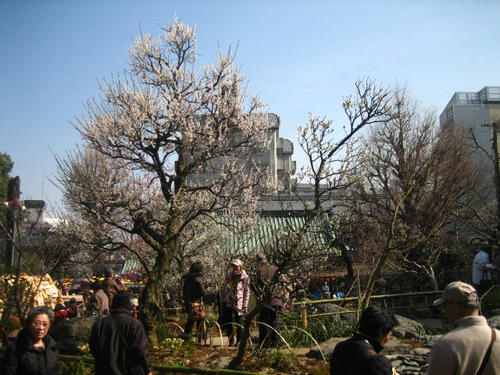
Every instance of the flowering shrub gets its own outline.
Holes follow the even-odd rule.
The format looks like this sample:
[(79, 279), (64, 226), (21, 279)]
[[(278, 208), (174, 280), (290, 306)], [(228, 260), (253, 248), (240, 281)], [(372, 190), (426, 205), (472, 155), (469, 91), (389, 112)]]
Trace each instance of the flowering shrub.
[(152, 348), (152, 355), (156, 358), (155, 363), (163, 365), (172, 366), (186, 366), (190, 364), (189, 358), (193, 349), (193, 343), (189, 341), (185, 342), (182, 338), (165, 338), (160, 345)]

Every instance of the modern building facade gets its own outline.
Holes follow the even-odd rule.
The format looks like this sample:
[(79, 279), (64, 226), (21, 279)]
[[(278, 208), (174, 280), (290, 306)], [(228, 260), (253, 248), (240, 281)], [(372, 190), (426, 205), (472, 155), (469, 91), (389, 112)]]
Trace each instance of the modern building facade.
[(281, 137), (279, 137), (280, 117), (273, 113), (267, 113), (269, 124), (269, 136), (270, 140), (269, 147), (263, 154), (262, 164), (270, 169), (273, 181), (278, 190), (283, 189), (288, 189), (292, 181), (292, 177), (296, 171), (296, 161), (292, 159), (294, 149), (292, 141)]
[(492, 132), (493, 128), (490, 125), (495, 122), (500, 124), (500, 86), (487, 86), (477, 92), (456, 92), (452, 97), (440, 116), (440, 125), (452, 123), (463, 128), (466, 133), (472, 130), (479, 145), (488, 151), (492, 150)]
[[(296, 168), (296, 161), (292, 160), (294, 150), (292, 141), (279, 136), (280, 120), (279, 116), (273, 113), (261, 113), (253, 114), (251, 118), (263, 122), (267, 128), (267, 134), (266, 147), (262, 147), (264, 142), (257, 147), (238, 147), (236, 153), (240, 163), (243, 163), (243, 167), (251, 170), (255, 165), (264, 170), (269, 172), (272, 188), (270, 193), (274, 193), (289, 189), (293, 181), (291, 177), (295, 174)], [(192, 173), (190, 176), (190, 183), (204, 185), (208, 184), (211, 180), (216, 180), (224, 167), (225, 156), (219, 156), (212, 159), (205, 163), (205, 170), (200, 173)], [(202, 144), (190, 150), (185, 162), (189, 163), (199, 155), (202, 150)], [(229, 136), (229, 141), (236, 144), (241, 141), (239, 132), (234, 131)], [(200, 121), (204, 121), (203, 117), (200, 117)]]

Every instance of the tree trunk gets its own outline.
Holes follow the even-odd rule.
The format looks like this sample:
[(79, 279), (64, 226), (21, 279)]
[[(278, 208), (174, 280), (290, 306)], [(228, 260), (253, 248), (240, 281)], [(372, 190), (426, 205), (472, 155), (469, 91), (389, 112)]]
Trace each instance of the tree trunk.
[(371, 274), (365, 290), (360, 297), (361, 297), (360, 304), (359, 304), (361, 311), (365, 310), (369, 306), (371, 295), (373, 294), (375, 282), (380, 276), (381, 271), (383, 266), (384, 266), (392, 248), (392, 238), (388, 242), (385, 248), (381, 257), (380, 257), (374, 270)]
[(148, 275), (148, 279), (141, 297), (141, 304), (142, 308), (139, 311), (139, 317), (144, 326), (149, 342), (151, 346), (158, 346), (158, 339), (155, 328), (155, 324), (158, 320), (160, 311), (162, 291), (161, 289), (163, 277), (163, 275), (169, 271), (170, 263), (170, 259), (167, 252), (164, 250), (159, 250), (153, 267)]
[(236, 369), (242, 362), (246, 351), (247, 345), (248, 340), (250, 336), (250, 328), (252, 320), (257, 316), (261, 310), (261, 305), (257, 304), (255, 308), (248, 313), (245, 318), (244, 327), (237, 354), (230, 362), (228, 366), (229, 369)]
[(347, 273), (345, 281), (346, 285), (351, 285), (354, 280), (355, 274), (354, 276), (354, 272), (353, 263), (351, 257), (348, 252), (346, 246), (340, 244), (342, 258), (344, 261), (346, 268)]
[(371, 274), (366, 288), (364, 292), (361, 297), (360, 304), (358, 304), (358, 309), (365, 310), (369, 305), (371, 296), (373, 293), (375, 282), (379, 277), (383, 266), (384, 266), (389, 255), (393, 249), (393, 245), (395, 237), (395, 233), (398, 213), (401, 206), (405, 200), (410, 194), (413, 190), (413, 186), (408, 189), (408, 190), (403, 197), (401, 197), (395, 207), (390, 225), (390, 232), (387, 240), (386, 245), (379, 259), (375, 268)]
[(437, 281), (434, 269), (430, 264), (429, 266), (425, 268), (425, 272), (432, 284), (433, 288), (434, 291), (438, 291), (439, 289), (438, 281)]

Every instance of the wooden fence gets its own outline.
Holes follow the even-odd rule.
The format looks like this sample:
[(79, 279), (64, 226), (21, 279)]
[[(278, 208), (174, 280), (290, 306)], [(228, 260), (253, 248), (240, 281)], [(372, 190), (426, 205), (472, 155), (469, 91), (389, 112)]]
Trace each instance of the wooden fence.
[[(353, 313), (357, 312), (359, 301), (359, 297), (349, 297), (345, 298), (341, 298), (303, 301), (293, 303), (293, 305), (298, 307), (300, 310), (303, 327), (307, 327), (309, 318), (334, 315), (340, 314)], [(442, 294), (442, 291), (427, 291), (425, 292), (404, 293), (380, 295), (373, 295), (370, 300), (380, 301), (381, 305), (390, 310), (396, 310), (412, 308), (427, 307), (432, 307), (432, 301)], [(312, 313), (307, 310), (314, 305), (327, 304), (333, 304), (344, 306), (346, 310), (322, 313)]]

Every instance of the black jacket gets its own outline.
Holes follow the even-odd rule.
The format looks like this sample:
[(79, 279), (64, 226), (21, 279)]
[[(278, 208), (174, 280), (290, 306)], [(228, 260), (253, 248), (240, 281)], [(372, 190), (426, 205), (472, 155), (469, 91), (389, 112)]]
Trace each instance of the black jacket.
[(48, 335), (43, 339), (45, 346), (45, 350), (41, 351), (32, 347), (34, 342), (26, 329), (22, 329), (19, 333), (15, 341), (9, 345), (3, 359), (0, 373), (3, 375), (59, 375), (61, 372), (59, 365), (59, 352), (56, 341)]
[(145, 374), (151, 371), (148, 354), (148, 341), (142, 323), (131, 315), (129, 311), (125, 309), (111, 309), (111, 315), (104, 317), (96, 322), (92, 329), (89, 346), (95, 360), (95, 371), (96, 375), (123, 375), (134, 374), (141, 370)]
[(203, 297), (207, 294), (204, 288), (202, 274), (200, 273), (188, 273), (184, 275), (183, 294), (184, 304), (187, 311), (191, 302), (198, 302), (203, 300)]
[(332, 354), (330, 362), (330, 375), (392, 375), (392, 366), (390, 362), (385, 356), (378, 354), (383, 348), (380, 344), (370, 337), (360, 334), (356, 334), (351, 338), (337, 344)]

